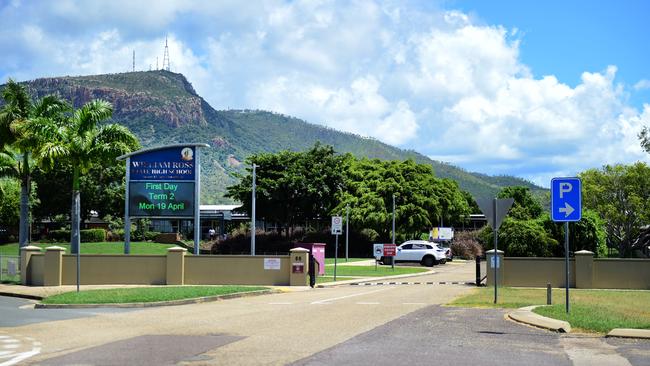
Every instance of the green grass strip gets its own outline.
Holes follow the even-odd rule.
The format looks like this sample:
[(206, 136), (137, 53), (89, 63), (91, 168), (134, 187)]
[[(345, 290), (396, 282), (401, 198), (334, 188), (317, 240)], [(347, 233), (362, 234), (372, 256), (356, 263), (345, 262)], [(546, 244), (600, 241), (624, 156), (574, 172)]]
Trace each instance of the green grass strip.
[[(374, 258), (348, 258), (348, 261), (346, 262), (345, 258), (338, 258), (337, 263), (338, 264), (355, 262), (371, 260), (374, 260)], [(330, 264), (334, 264), (334, 258), (327, 258), (326, 257), (325, 262), (326, 265)]]
[[(570, 289), (570, 313), (566, 314), (565, 303), (565, 289), (552, 289), (552, 296), (554, 305), (536, 308), (534, 312), (544, 316), (567, 321), (575, 328), (591, 332), (606, 333), (615, 328), (625, 328), (650, 329), (650, 291), (599, 290)], [(494, 287), (486, 287), (475, 290), (470, 294), (456, 299), (449, 304), (453, 306), (499, 308), (518, 308), (533, 305), (546, 305), (546, 289), (498, 288), (498, 303), (494, 305)]]
[[(81, 243), (81, 254), (124, 254), (124, 243), (120, 242), (95, 242), (93, 243)], [(147, 242), (131, 242), (131, 254), (150, 255), (165, 255), (168, 248), (177, 246), (173, 244), (167, 244)], [(0, 254), (5, 255), (19, 255), (18, 243), (11, 244), (0, 245)], [(66, 249), (66, 254), (70, 253), (70, 243), (30, 243), (30, 245), (37, 246), (44, 250), (48, 247), (53, 246), (59, 246)]]
[(149, 287), (127, 288), (92, 290), (78, 292), (69, 292), (44, 298), (42, 303), (47, 304), (103, 304), (126, 303), (141, 303), (187, 299), (256, 291), (267, 289), (266, 287), (234, 286), (163, 286), (159, 287)]
[[(403, 267), (397, 266), (393, 269), (389, 266), (377, 266), (377, 268), (374, 266), (337, 266), (337, 276), (372, 277), (381, 277), (386, 276), (410, 274), (426, 272), (429, 268), (419, 267)], [(334, 266), (325, 266), (325, 275), (329, 276), (333, 276), (334, 272)]]

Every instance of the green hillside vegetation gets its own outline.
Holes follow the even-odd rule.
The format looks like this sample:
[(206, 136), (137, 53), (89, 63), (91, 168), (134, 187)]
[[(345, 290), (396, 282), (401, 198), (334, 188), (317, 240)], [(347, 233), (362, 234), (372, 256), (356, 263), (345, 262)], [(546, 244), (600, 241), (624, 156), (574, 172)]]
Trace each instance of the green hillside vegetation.
[(530, 187), (534, 192), (544, 190), (520, 178), (505, 176), (492, 177), (482, 174), (468, 172), (449, 164), (433, 160), (416, 152), (397, 148), (375, 140), (309, 123), (299, 119), (271, 112), (254, 110), (237, 110), (217, 111), (198, 95), (183, 75), (160, 70), (155, 71), (85, 76), (38, 79), (27, 83), (29, 92), (37, 98), (53, 93), (73, 102), (76, 108), (93, 99), (106, 99), (114, 105), (113, 121), (125, 125), (138, 136), (143, 147), (182, 142), (205, 142), (211, 144), (211, 148), (203, 150), (202, 193), (202, 203), (233, 202), (224, 196), (227, 187), (239, 181), (235, 173), (243, 173), (242, 162), (252, 154), (285, 150), (305, 151), (319, 141), (334, 148), (338, 153), (351, 153), (358, 157), (378, 158), (384, 160), (411, 160), (432, 166), (437, 177), (457, 180), (461, 189), (466, 190), (476, 197), (493, 197), (503, 186), (517, 185)]

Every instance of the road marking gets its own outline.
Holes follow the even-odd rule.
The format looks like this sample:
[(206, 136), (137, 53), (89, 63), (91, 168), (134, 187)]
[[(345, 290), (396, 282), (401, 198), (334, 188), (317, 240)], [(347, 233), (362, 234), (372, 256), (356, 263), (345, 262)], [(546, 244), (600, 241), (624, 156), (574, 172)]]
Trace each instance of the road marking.
[(358, 302), (355, 304), (360, 305), (378, 305), (381, 303), (377, 302)]
[(311, 302), (311, 304), (325, 304), (333, 301), (340, 300), (353, 297), (361, 296), (379, 292), (390, 289), (388, 288), (382, 288), (382, 289), (371, 291), (343, 296), (327, 299)]
[[(41, 345), (39, 342), (35, 342), (33, 338), (25, 338), (23, 337), (13, 338), (17, 336), (0, 335), (0, 359), (4, 360), (4, 362), (0, 362), (0, 366), (9, 366), (18, 364), (31, 357), (40, 353), (41, 348), (37, 346)], [(31, 344), (31, 350), (21, 352), (22, 350), (30, 348), (30, 342)]]

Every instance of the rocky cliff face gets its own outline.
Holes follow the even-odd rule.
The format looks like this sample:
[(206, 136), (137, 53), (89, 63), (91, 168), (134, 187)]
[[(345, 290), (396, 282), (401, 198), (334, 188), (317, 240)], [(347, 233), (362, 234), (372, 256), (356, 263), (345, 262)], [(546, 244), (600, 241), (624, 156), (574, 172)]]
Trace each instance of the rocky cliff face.
[[(107, 84), (101, 80), (94, 80), (86, 78), (74, 77), (48, 78), (38, 79), (29, 83), (30, 92), (39, 98), (49, 94), (58, 94), (63, 98), (74, 103), (76, 108), (94, 99), (101, 99), (111, 102), (114, 107), (113, 119), (118, 121), (123, 120), (130, 120), (136, 117), (149, 119), (158, 123), (162, 123), (170, 127), (179, 127), (185, 125), (196, 125), (203, 126), (207, 124), (202, 105), (202, 100), (183, 76), (182, 80), (174, 85), (164, 85), (165, 89), (155, 90), (156, 84), (146, 89), (152, 83), (144, 77), (140, 78), (143, 85), (137, 83), (109, 86), (97, 84)], [(134, 74), (148, 74), (146, 73), (130, 73)], [(137, 81), (138, 77), (131, 78)]]

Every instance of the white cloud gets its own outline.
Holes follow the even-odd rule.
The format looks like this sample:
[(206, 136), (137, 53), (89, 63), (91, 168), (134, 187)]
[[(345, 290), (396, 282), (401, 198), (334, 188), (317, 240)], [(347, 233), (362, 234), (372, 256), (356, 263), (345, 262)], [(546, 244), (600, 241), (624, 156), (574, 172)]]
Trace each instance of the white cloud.
[[(130, 70), (132, 50), (136, 49), (137, 69), (146, 70), (162, 59), (165, 34), (169, 36), (172, 71), (184, 73), (199, 93), (216, 108), (261, 108), (284, 113), (349, 132), (369, 136), (480, 172), (517, 174), (547, 185), (546, 178), (559, 173), (570, 175), (584, 169), (614, 162), (648, 161), (648, 155), (641, 150), (636, 135), (643, 125), (650, 125), (650, 106), (640, 111), (627, 104), (628, 89), (616, 82), (617, 67), (584, 72), (578, 85), (570, 86), (553, 75), (538, 77), (520, 59), (521, 31), (476, 23), (470, 15), (457, 11), (421, 10), (411, 4), (369, 0), (356, 2), (263, 0), (258, 2), (161, 1), (153, 5), (128, 1), (84, 2), (66, 1), (23, 4), (17, 1), (0, 9), (0, 16), (5, 20), (0, 27), (0, 78), (11, 76), (20, 80), (49, 76), (120, 72)], [(639, 90), (650, 88), (649, 80), (640, 80), (632, 89)]]
[(639, 80), (634, 86), (634, 89), (638, 91), (641, 90), (643, 90), (650, 89), (650, 80), (645, 79), (641, 79), (643, 80)]

